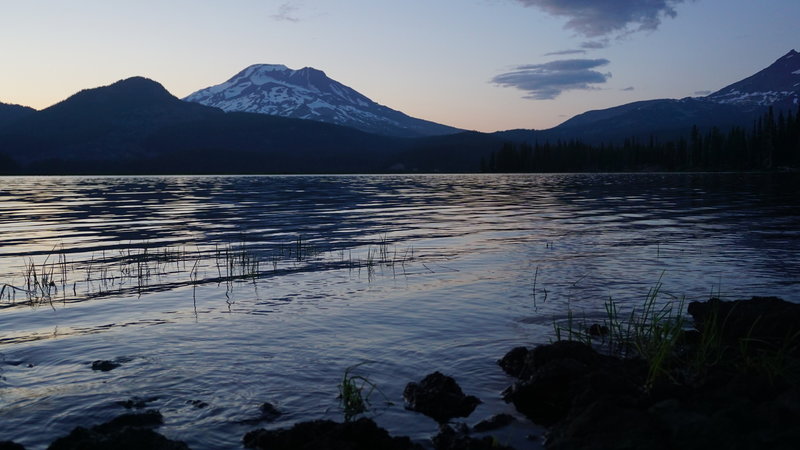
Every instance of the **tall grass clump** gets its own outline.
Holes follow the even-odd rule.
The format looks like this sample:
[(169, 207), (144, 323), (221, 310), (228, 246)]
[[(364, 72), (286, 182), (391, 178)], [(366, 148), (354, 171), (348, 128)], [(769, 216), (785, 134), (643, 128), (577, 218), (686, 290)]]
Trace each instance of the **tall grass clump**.
[(373, 382), (365, 376), (352, 373), (358, 368), (367, 363), (364, 362), (348, 367), (345, 371), (338, 387), (339, 391), (338, 397), (340, 406), (343, 412), (345, 421), (348, 422), (357, 416), (365, 413), (369, 411), (371, 406), (370, 402), (370, 398), (373, 392), (378, 392), (387, 400), (387, 404), (391, 404), (388, 399)]
[(671, 370), (675, 362), (675, 358), (680, 352), (679, 346), (687, 324), (684, 314), (685, 298), (678, 299), (672, 296), (665, 300), (660, 299), (667, 294), (662, 293), (662, 273), (655, 285), (650, 288), (642, 304), (626, 313), (622, 312), (617, 302), (610, 298), (604, 303), (605, 315), (602, 326), (596, 325), (588, 326), (586, 319), (576, 320), (572, 311), (568, 311), (567, 320), (561, 323), (554, 322), (556, 340), (570, 340), (582, 342), (591, 346), (597, 346), (609, 354), (624, 358), (640, 358), (646, 362), (648, 370), (644, 388), (650, 389), (655, 382), (664, 377), (671, 377)]

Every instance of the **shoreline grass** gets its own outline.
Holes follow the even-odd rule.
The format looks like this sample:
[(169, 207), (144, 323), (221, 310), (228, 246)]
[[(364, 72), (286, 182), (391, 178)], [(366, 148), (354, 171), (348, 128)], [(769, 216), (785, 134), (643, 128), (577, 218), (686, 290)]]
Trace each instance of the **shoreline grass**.
[(80, 253), (57, 246), (37, 258), (28, 255), (19, 271), (22, 281), (16, 284), (14, 279), (0, 283), (0, 308), (18, 305), (40, 306), (58, 301), (65, 303), (112, 295), (133, 293), (139, 296), (159, 287), (173, 288), (186, 285), (219, 284), (245, 280), (255, 283), (260, 279), (296, 271), (341, 269), (358, 270), (365, 269), (370, 283), (378, 268), (391, 269), (392, 275), (396, 276), (398, 268), (405, 274), (406, 264), (416, 259), (413, 247), (398, 251), (385, 234), (378, 237), (375, 242), (353, 248), (335, 248), (299, 235), (287, 242), (253, 244), (245, 241), (204, 245), (196, 244), (153, 246), (146, 242), (123, 245), (113, 250), (102, 249), (87, 256), (70, 261), (67, 255)]

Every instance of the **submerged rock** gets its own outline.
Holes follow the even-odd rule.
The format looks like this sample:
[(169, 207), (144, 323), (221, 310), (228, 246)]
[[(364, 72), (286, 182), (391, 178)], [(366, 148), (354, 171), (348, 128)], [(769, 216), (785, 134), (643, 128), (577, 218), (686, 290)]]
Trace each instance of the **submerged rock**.
[(68, 435), (57, 439), (47, 448), (51, 450), (139, 450), (143, 449), (160, 450), (188, 450), (188, 446), (184, 442), (170, 440), (151, 429), (162, 424), (163, 419), (159, 411), (150, 410), (143, 413), (121, 415), (108, 422), (89, 428), (77, 427)]
[(498, 361), (498, 365), (509, 375), (516, 378), (526, 378), (524, 371), (532, 364), (528, 362), (529, 355), (531, 353), (527, 347), (519, 346), (521, 347), (516, 347), (507, 353)]
[(278, 410), (275, 406), (268, 402), (266, 402), (261, 405), (259, 409), (261, 413), (261, 419), (268, 422), (273, 422), (282, 415), (282, 412)]
[(121, 364), (113, 361), (107, 360), (97, 360), (92, 362), (91, 369), (97, 371), (104, 371), (102, 372), (110, 371), (121, 366)]
[(439, 372), (435, 372), (428, 375), (418, 383), (410, 382), (405, 388), (403, 394), (407, 409), (422, 413), (432, 418), (438, 422), (445, 422), (455, 417), (466, 417), (470, 415), (477, 405), (482, 402), (474, 396), (466, 396), (454, 379)]
[(208, 407), (209, 405), (208, 403), (200, 400), (190, 400), (186, 403), (198, 409), (202, 409)]
[(510, 446), (501, 445), (495, 438), (487, 436), (480, 438), (474, 438), (470, 436), (468, 428), (463, 425), (454, 428), (448, 425), (441, 425), (439, 433), (432, 439), (435, 450), (514, 450)]
[(259, 408), (260, 415), (253, 418), (240, 421), (238, 423), (242, 424), (253, 425), (263, 422), (273, 422), (279, 418), (283, 414), (275, 406), (268, 402), (264, 402)]
[(608, 326), (603, 325), (595, 323), (588, 327), (585, 331), (591, 336), (598, 337), (607, 336), (610, 330), (609, 330)]
[(136, 396), (124, 401), (115, 402), (119, 405), (127, 409), (137, 409), (146, 408), (147, 404), (158, 400), (158, 397), (148, 397), (144, 398)]
[(497, 414), (488, 419), (482, 421), (472, 427), (473, 431), (478, 432), (485, 432), (495, 430), (509, 425), (515, 421), (516, 419), (512, 416), (508, 414)]
[(371, 420), (367, 418), (362, 418), (356, 421), (341, 423), (325, 420), (319, 420), (299, 423), (288, 429), (268, 430), (261, 429), (249, 432), (243, 437), (243, 443), (246, 448), (270, 450), (414, 450), (422, 450), (421, 446), (415, 444), (407, 437), (393, 437), (384, 429), (379, 427)]

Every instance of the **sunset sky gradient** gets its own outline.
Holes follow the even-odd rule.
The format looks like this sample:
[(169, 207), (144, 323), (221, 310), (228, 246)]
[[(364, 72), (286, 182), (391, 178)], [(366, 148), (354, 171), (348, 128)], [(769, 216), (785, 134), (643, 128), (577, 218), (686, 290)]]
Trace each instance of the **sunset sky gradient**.
[(312, 66), (380, 103), (414, 116), (462, 128), (489, 131), (519, 128), (549, 128), (581, 112), (642, 100), (703, 95), (757, 72), (793, 48), (800, 50), (800, 0), (408, 0), (397, 2), (367, 0), (235, 1), (189, 0), (119, 2), (105, 0), (51, 1), (0, 1), (0, 34), (2, 66), (0, 73), (0, 102), (20, 104), (42, 109), (83, 89), (106, 85), (137, 74), (159, 81), (178, 98), (224, 81), (247, 66), (256, 63), (284, 64), (293, 69)]

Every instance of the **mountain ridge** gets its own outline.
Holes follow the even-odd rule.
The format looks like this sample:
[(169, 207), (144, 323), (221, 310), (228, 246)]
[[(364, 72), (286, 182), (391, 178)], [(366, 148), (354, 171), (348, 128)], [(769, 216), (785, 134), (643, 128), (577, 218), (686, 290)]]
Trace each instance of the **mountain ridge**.
[[(0, 171), (11, 173), (334, 173), (412, 171), (478, 171), (480, 160), (507, 143), (579, 142), (583, 144), (621, 144), (625, 141), (677, 142), (696, 132), (728, 133), (728, 125), (749, 131), (770, 107), (759, 103), (714, 102), (707, 97), (647, 100), (580, 114), (549, 130), (510, 130), (492, 133), (466, 132), (409, 138), (369, 133), (344, 125), (258, 113), (232, 112), (178, 99), (157, 82), (141, 77), (131, 77), (106, 86), (83, 90), (40, 112), (26, 107), (0, 105), (0, 112), (11, 111), (18, 116), (0, 124)], [(323, 71), (303, 70), (289, 72), (285, 65), (255, 66), (245, 70), (247, 81), (278, 85), (272, 72), (294, 77), (285, 84), (335, 95), (359, 104), (360, 94), (329, 83)], [(788, 80), (792, 88), (800, 71), (800, 56), (793, 50), (768, 68), (716, 92), (743, 92), (749, 85), (752, 92), (784, 92), (770, 88), (770, 80)], [(214, 94), (223, 94), (238, 83), (218, 87)], [(786, 95), (793, 109), (797, 108), (796, 96)], [(775, 119), (783, 116), (776, 110)]]
[(352, 127), (369, 133), (402, 137), (412, 137), (453, 134), (463, 130), (408, 116), (404, 113), (379, 104), (353, 89), (328, 77), (323, 71), (310, 67), (294, 70), (279, 64), (254, 64), (244, 69), (225, 82), (195, 92), (184, 98), (185, 101), (218, 107), (227, 112), (248, 112), (319, 121)]
[(537, 137), (545, 139), (577, 139), (590, 143), (618, 143), (627, 138), (650, 138), (673, 139), (685, 134), (693, 125), (705, 130), (710, 127), (727, 128), (733, 126), (748, 126), (769, 107), (785, 110), (797, 108), (800, 96), (800, 54), (792, 50), (768, 66), (753, 75), (724, 87), (708, 96), (677, 99), (659, 99), (638, 101), (599, 110), (586, 111), (571, 118), (554, 127), (537, 133)]
[(707, 100), (723, 104), (732, 104), (746, 106), (774, 106), (784, 108), (798, 105), (800, 97), (800, 54), (793, 49), (768, 67), (744, 79), (729, 85), (705, 97)]
[(36, 112), (35, 108), (14, 104), (9, 104), (0, 102), (0, 127), (4, 126), (5, 124), (10, 123)]

